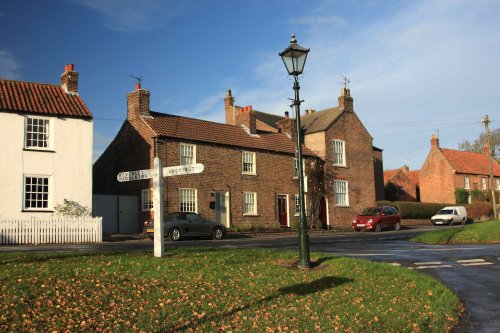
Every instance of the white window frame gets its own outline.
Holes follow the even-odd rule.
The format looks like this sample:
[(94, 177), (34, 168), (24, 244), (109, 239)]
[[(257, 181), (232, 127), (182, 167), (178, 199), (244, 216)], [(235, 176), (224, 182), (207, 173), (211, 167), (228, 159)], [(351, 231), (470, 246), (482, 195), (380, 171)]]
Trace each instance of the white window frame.
[(198, 212), (197, 197), (197, 189), (191, 188), (180, 188), (179, 191), (179, 211), (182, 212), (187, 212), (196, 213)]
[(466, 176), (465, 178), (464, 176), (464, 189), (470, 189), (470, 178)]
[[(180, 165), (187, 165), (196, 164), (196, 145), (192, 144), (190, 144), (180, 143)], [(191, 154), (187, 154), (189, 153), (189, 150)]]
[(485, 177), (482, 177), (481, 180), (481, 186), (482, 190), (486, 190), (487, 188), (487, 182)]
[[(32, 150), (51, 150), (53, 145), (52, 141), (53, 135), (53, 119), (45, 117), (25, 116), (24, 143), (24, 148)], [(34, 127), (38, 128), (43, 130), (35, 130)], [(40, 137), (40, 139), (34, 139), (33, 137), (37, 138)], [(42, 145), (38, 144), (42, 141)], [(39, 124), (40, 121), (43, 124)]]
[(334, 190), (335, 206), (349, 207), (349, 190), (348, 181), (344, 180), (334, 180), (334, 185), (333, 183)]
[(243, 215), (257, 215), (257, 193), (255, 192), (243, 192)]
[[(296, 179), (298, 179), (299, 172), (298, 165), (298, 158), (294, 158), (294, 174), (293, 178)], [(302, 163), (303, 161), (302, 169), (305, 179), (305, 183), (307, 178), (306, 176), (305, 178), (305, 161), (303, 158)]]
[(500, 179), (498, 178), (495, 179), (496, 186), (496, 190), (499, 191), (500, 191)]
[(141, 208), (142, 212), (152, 211), (154, 207), (153, 206), (153, 192), (152, 188), (148, 188), (150, 189), (143, 189), (141, 192)]
[[(242, 174), (252, 175), (256, 175), (256, 154), (255, 152), (243, 151), (242, 154)], [(250, 171), (246, 170), (245, 169), (245, 164), (247, 164), (251, 165), (251, 169)], [(247, 158), (251, 156), (251, 161)]]
[[(23, 211), (52, 211), (51, 198), (51, 190), (52, 186), (51, 181), (51, 176), (43, 175), (37, 175), (25, 174), (23, 177)], [(42, 184), (40, 185), (32, 183), (32, 179), (42, 180), (46, 180), (46, 184)], [(32, 198), (28, 200), (27, 195), (30, 194)], [(46, 202), (46, 207), (43, 207), (43, 202)], [(27, 201), (31, 201), (29, 205), (26, 205)], [(40, 192), (39, 186), (43, 186)], [(38, 207), (40, 201), (42, 207)], [(32, 203), (35, 203), (35, 207), (32, 207)], [(28, 178), (31, 179), (28, 185)], [(31, 186), (35, 186), (37, 188), (31, 188)], [(28, 186), (30, 186), (29, 190), (27, 193)], [(47, 187), (45, 192), (44, 186)], [(42, 195), (41, 199), (37, 198)], [(45, 198), (43, 197), (45, 194)]]
[[(300, 196), (299, 194), (295, 194), (294, 197), (294, 204), (295, 202), (294, 209), (294, 216), (299, 216), (300, 214)], [(307, 197), (304, 193), (304, 204), (305, 214), (307, 217)]]
[(336, 166), (346, 167), (347, 165), (346, 160), (345, 145), (345, 141), (343, 140), (334, 139), (332, 142), (333, 158), (333, 165)]

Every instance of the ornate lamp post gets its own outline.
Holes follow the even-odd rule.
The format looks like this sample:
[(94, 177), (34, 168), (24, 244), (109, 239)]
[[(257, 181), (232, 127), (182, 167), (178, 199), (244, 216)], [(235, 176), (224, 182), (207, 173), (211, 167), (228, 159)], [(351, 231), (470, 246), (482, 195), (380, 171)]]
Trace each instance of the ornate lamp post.
[(305, 213), (304, 188), (304, 180), (302, 156), (302, 142), (300, 116), (300, 107), (301, 101), (299, 97), (299, 86), (298, 77), (303, 71), (305, 63), (309, 50), (297, 44), (296, 37), (292, 33), (290, 44), (286, 49), (279, 54), (282, 58), (289, 75), (292, 75), (294, 79), (294, 84), (293, 88), (295, 93), (293, 104), (296, 112), (297, 152), (299, 179), (299, 198), (300, 212), (299, 235), (299, 257), (298, 268), (308, 268), (312, 267), (310, 256), (308, 229)]

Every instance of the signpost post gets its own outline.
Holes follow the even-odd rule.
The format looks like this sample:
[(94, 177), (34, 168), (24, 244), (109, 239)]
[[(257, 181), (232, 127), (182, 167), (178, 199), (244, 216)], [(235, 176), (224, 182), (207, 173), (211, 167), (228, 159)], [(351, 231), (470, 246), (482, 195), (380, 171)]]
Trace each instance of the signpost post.
[(200, 173), (204, 171), (204, 164), (198, 164), (186, 165), (167, 167), (162, 167), (161, 161), (158, 157), (154, 157), (154, 169), (150, 169), (122, 172), (117, 174), (117, 179), (119, 182), (134, 181), (138, 180), (153, 179), (153, 198), (154, 220), (154, 257), (162, 257), (164, 254), (164, 239), (163, 216), (163, 202), (162, 198), (163, 190), (163, 177), (167, 177), (192, 174)]

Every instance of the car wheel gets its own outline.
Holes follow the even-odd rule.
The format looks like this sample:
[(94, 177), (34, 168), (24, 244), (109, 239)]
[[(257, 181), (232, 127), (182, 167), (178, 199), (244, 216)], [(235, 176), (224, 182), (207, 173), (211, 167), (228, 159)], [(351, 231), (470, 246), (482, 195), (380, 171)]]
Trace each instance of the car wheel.
[(464, 218), (461, 223), (463, 225), (465, 225), (465, 218)]
[(394, 227), (394, 230), (397, 231), (399, 231), (401, 227), (401, 225), (399, 221), (397, 222), (396, 223)]
[(382, 226), (381, 223), (377, 223), (376, 227), (375, 228), (375, 232), (380, 232), (382, 230)]
[(181, 237), (181, 233), (179, 229), (177, 228), (172, 228), (169, 233), (169, 238), (174, 241), (178, 241)]
[(212, 236), (214, 240), (219, 240), (223, 238), (223, 232), (222, 228), (218, 227), (217, 227), (213, 229), (213, 231)]
[(357, 232), (360, 232), (362, 230), (360, 229), (353, 229)]

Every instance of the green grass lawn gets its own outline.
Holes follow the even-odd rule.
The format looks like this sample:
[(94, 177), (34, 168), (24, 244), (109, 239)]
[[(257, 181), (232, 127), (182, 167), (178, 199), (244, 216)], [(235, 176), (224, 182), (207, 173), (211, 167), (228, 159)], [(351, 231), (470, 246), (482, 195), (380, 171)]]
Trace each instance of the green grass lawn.
[(500, 243), (500, 221), (491, 221), (487, 222), (482, 222), (469, 225), (464, 225), (463, 227), (440, 230), (428, 232), (420, 235), (411, 239), (411, 241), (424, 243), (427, 244), (457, 244), (480, 243)]
[(309, 270), (296, 269), (297, 252), (257, 249), (169, 249), (166, 258), (154, 258), (151, 253), (138, 253), (95, 255), (47, 255), (0, 254), (0, 331), (65, 332), (84, 331), (133, 332), (343, 332), (448, 332), (458, 321), (462, 307), (458, 297), (449, 289), (427, 275), (400, 267), (363, 260), (313, 253), (312, 258), (316, 267)]

